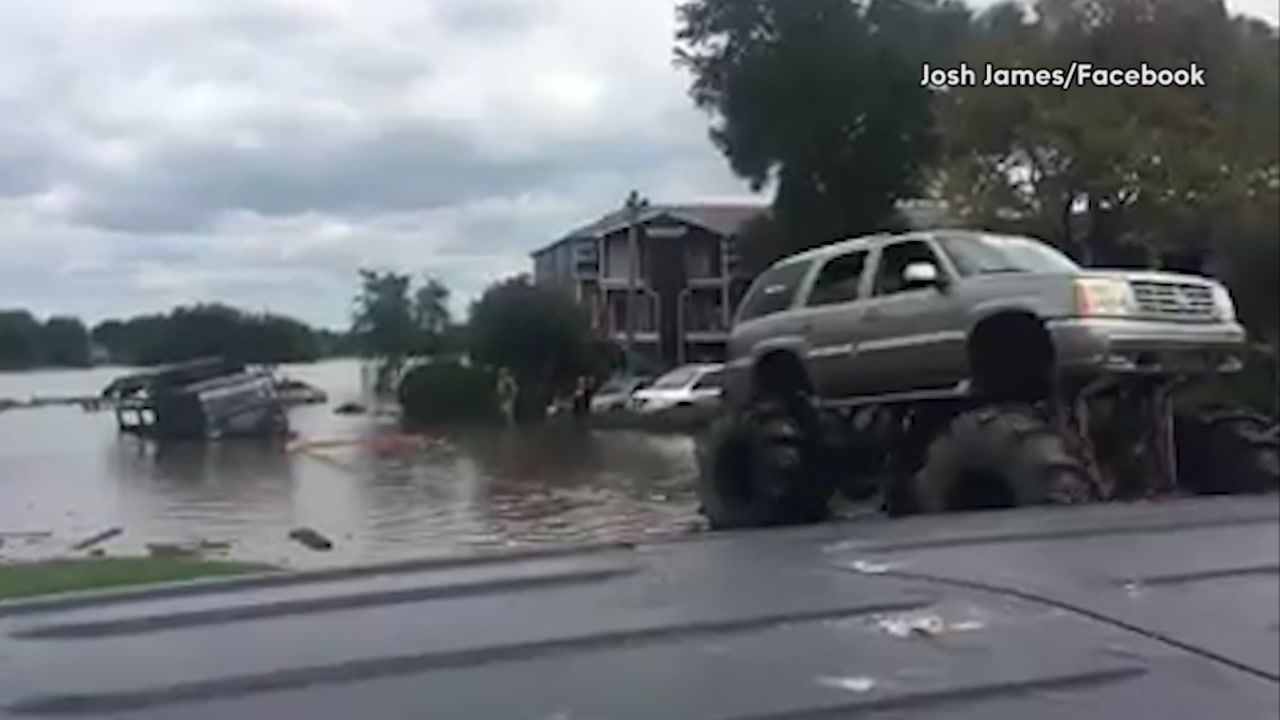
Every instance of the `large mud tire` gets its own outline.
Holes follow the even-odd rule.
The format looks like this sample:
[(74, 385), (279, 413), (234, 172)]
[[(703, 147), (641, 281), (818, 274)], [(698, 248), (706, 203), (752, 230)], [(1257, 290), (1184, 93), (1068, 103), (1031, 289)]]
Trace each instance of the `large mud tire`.
[(714, 530), (814, 523), (828, 518), (833, 489), (820, 438), (812, 431), (806, 432), (808, 419), (776, 402), (762, 402), (741, 415), (719, 419), (699, 445), (699, 471), (697, 486), (702, 512)]
[(1222, 410), (1200, 414), (1175, 416), (1175, 429), (1179, 484), (1188, 492), (1204, 495), (1241, 494), (1269, 492), (1280, 489), (1280, 439), (1275, 422), (1263, 416), (1243, 411)]
[(1093, 500), (1096, 494), (1086, 464), (1070, 450), (1070, 443), (1031, 408), (1020, 406), (992, 406), (963, 413), (930, 445), (925, 463), (914, 479), (915, 497), (919, 512), (930, 513), (1007, 508), (1038, 505), (1083, 503)]

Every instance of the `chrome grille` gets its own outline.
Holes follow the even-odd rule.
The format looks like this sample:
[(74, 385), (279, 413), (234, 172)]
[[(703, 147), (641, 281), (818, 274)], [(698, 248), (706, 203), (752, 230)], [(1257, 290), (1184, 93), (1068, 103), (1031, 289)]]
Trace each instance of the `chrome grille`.
[(1216, 307), (1212, 291), (1209, 287), (1193, 284), (1150, 281), (1131, 281), (1131, 285), (1138, 308), (1143, 314), (1165, 318), (1197, 320), (1213, 320), (1216, 315)]

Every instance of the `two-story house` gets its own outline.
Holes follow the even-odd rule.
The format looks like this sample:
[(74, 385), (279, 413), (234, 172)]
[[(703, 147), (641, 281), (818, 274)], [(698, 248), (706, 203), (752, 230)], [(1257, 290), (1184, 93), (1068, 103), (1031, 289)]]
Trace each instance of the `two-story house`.
[(735, 247), (738, 234), (749, 221), (768, 209), (765, 204), (735, 204), (649, 205), (636, 215), (638, 260), (631, 257), (629, 237), (632, 222), (626, 209), (613, 212), (533, 253), (535, 282), (561, 287), (574, 296), (588, 311), (595, 331), (621, 344), (627, 336), (627, 304), (632, 263), (637, 261), (635, 283), (637, 305), (634, 329), (634, 351), (662, 365), (722, 359), (732, 314), (750, 279), (740, 272)]

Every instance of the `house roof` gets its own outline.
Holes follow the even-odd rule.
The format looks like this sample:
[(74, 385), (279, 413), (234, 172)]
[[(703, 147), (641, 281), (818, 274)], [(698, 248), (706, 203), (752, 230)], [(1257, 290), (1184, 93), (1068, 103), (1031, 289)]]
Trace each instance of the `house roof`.
[[(768, 203), (736, 202), (738, 203), (652, 204), (646, 207), (639, 212), (639, 222), (644, 223), (661, 218), (670, 218), (703, 228), (720, 235), (732, 235), (742, 228), (747, 222), (768, 210)], [(554, 243), (537, 250), (536, 254), (567, 240), (577, 238), (598, 238), (625, 228), (629, 222), (626, 209), (617, 209), (588, 224), (576, 229)]]
[[(700, 227), (723, 236), (734, 235), (748, 222), (770, 208), (768, 202), (739, 202), (726, 203), (652, 204), (639, 211), (639, 222), (646, 223), (659, 218), (670, 218)], [(899, 200), (896, 207), (911, 229), (927, 229), (945, 225), (950, 213), (947, 204), (940, 201), (924, 199)], [(538, 255), (568, 240), (582, 238), (599, 238), (627, 227), (629, 220), (625, 209), (621, 208), (610, 212), (590, 223), (576, 229), (560, 239), (533, 252)]]

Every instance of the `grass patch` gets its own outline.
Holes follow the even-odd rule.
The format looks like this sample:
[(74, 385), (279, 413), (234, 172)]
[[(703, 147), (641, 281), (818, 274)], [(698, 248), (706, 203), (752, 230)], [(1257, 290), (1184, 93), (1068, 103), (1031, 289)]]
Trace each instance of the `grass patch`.
[(111, 558), (57, 559), (34, 562), (0, 563), (0, 600), (12, 599), (95, 589), (115, 588), (203, 578), (220, 577), (267, 571), (276, 569), (265, 565), (193, 558)]

